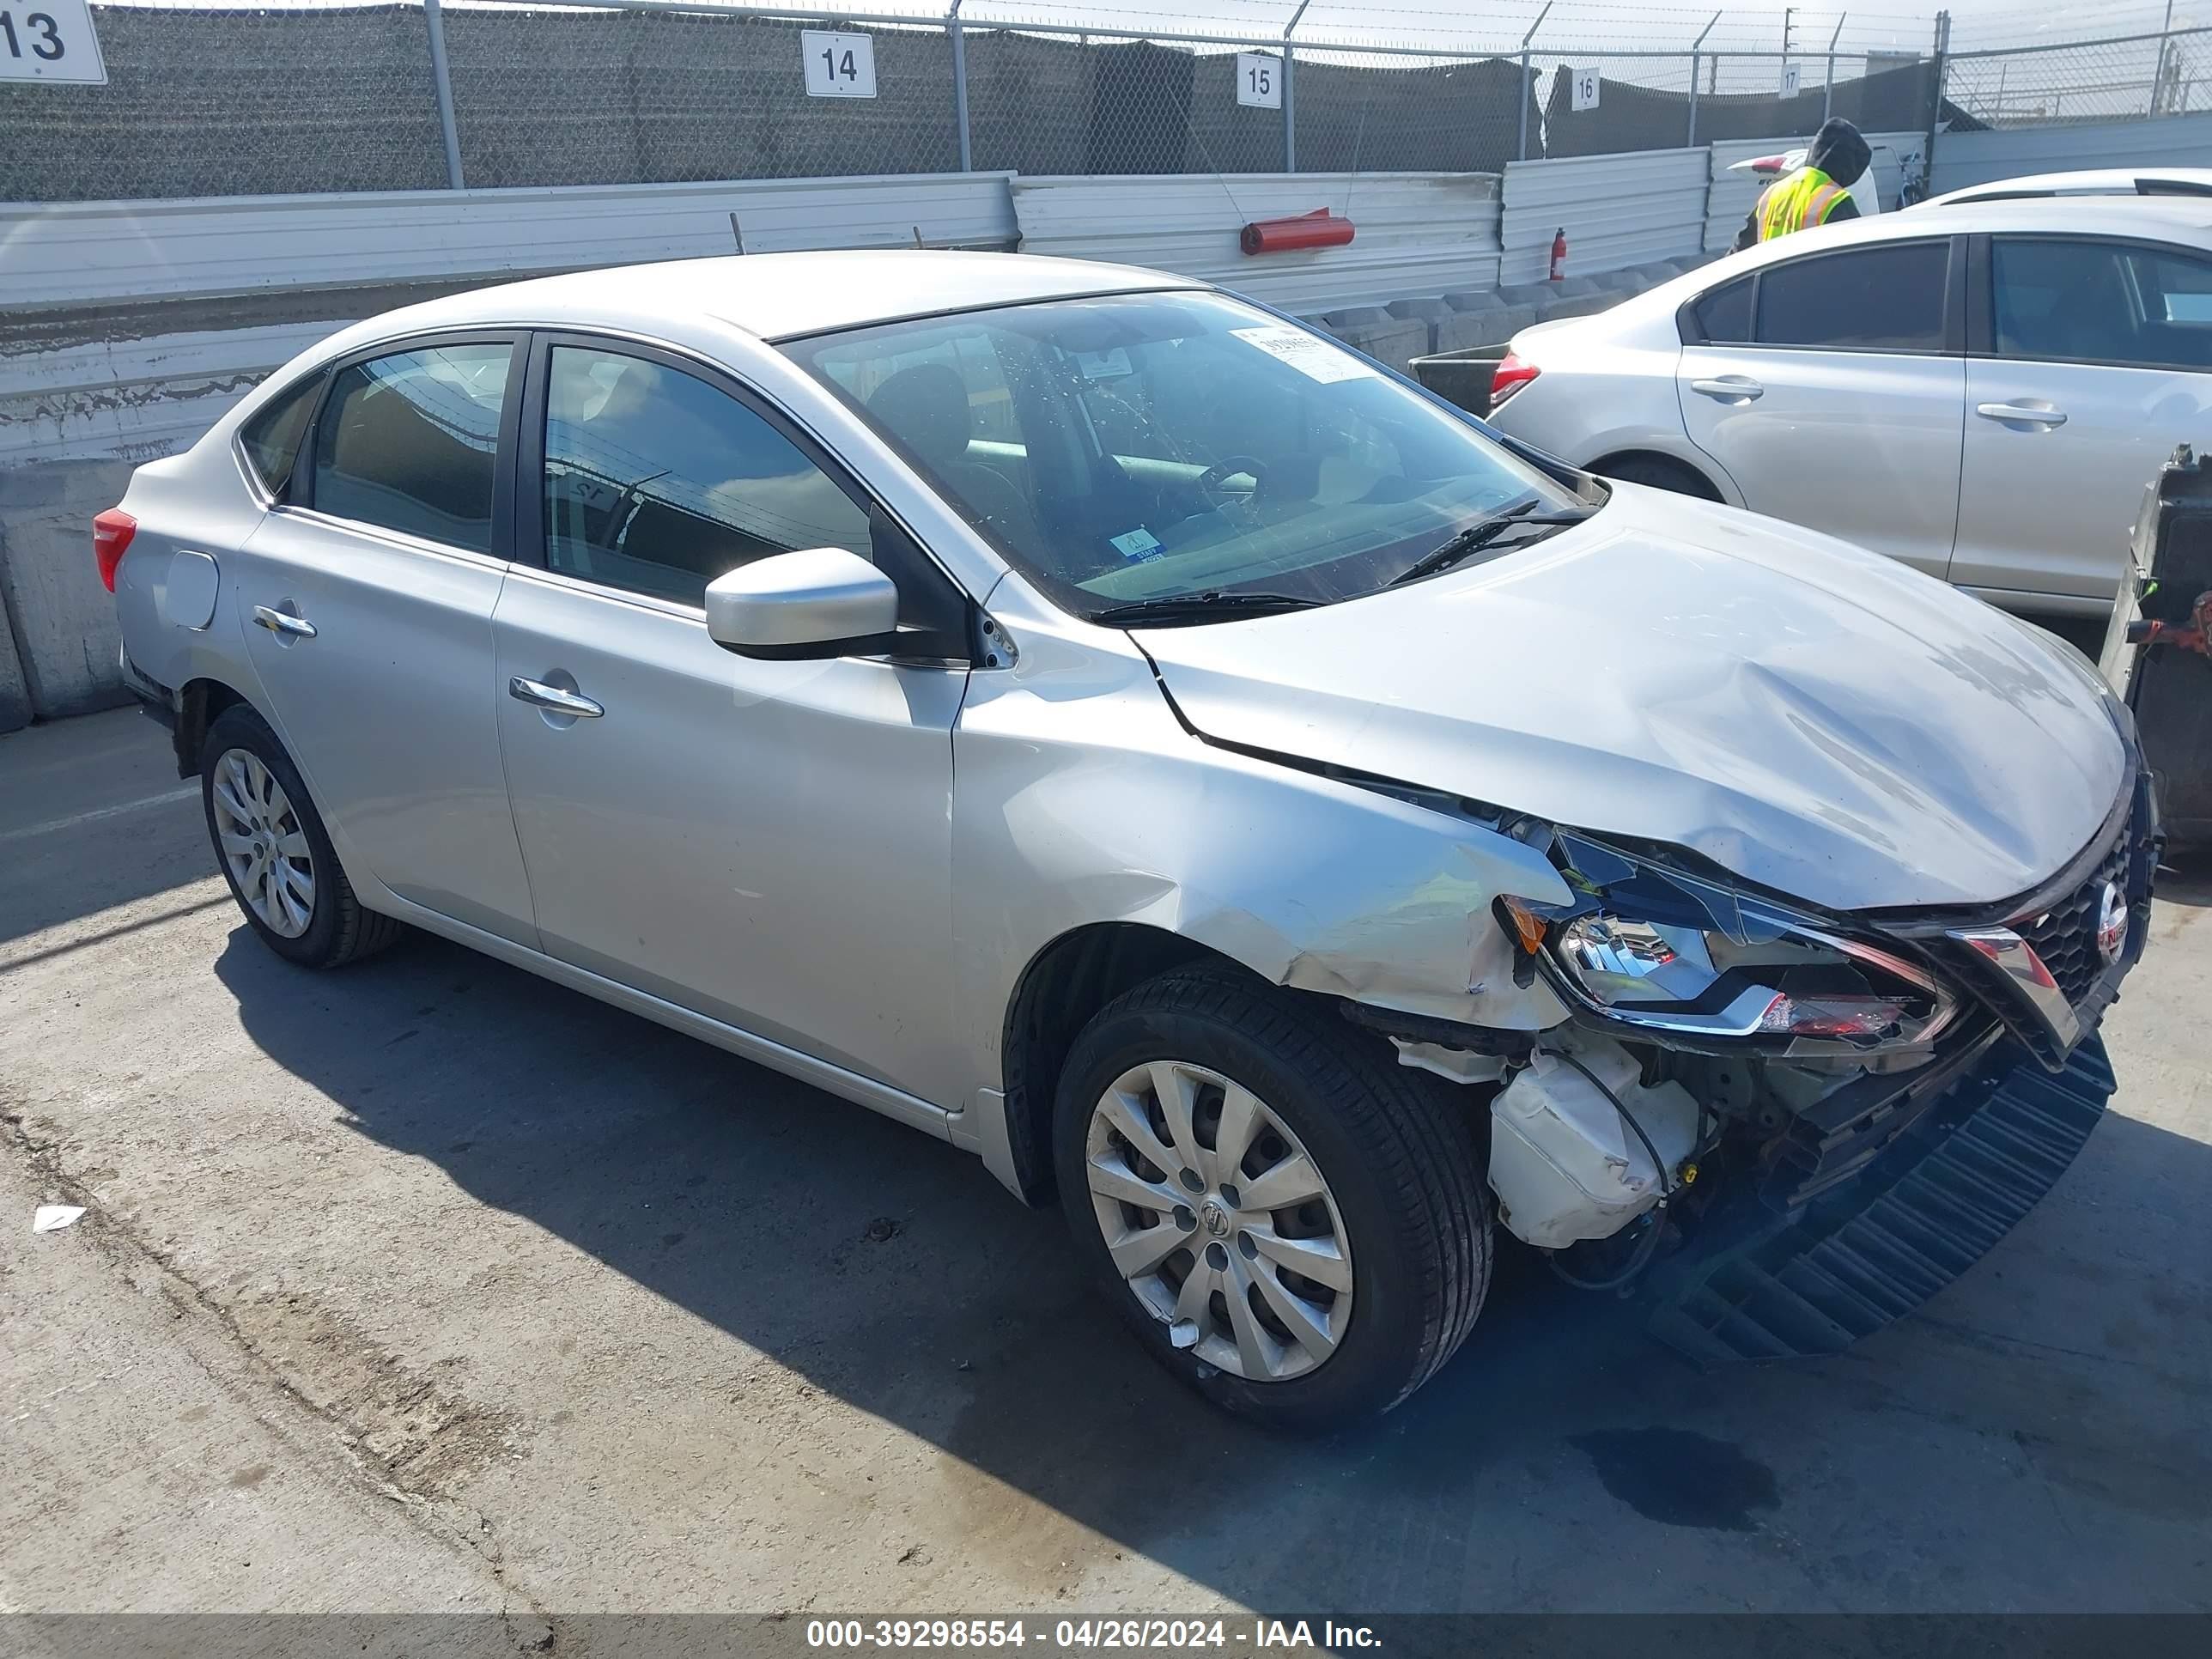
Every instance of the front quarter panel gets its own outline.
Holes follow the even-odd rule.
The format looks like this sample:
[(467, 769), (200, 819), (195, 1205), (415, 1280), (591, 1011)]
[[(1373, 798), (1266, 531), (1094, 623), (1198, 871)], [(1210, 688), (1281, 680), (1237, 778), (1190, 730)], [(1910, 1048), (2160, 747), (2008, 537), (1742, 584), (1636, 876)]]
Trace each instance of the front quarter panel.
[(1536, 851), (1479, 825), (1356, 787), (1203, 743), (1181, 726), (1142, 653), (1125, 636), (1048, 613), (1042, 600), (1009, 601), (1001, 591), (991, 608), (1022, 653), (1014, 670), (976, 674), (955, 737), (955, 912), (965, 1019), (980, 1086), (998, 1085), (1004, 1016), (1024, 969), (1054, 940), (1089, 924), (1124, 921), (1154, 927), (1207, 945), (1273, 982), (1407, 1012), (1516, 1030), (1547, 1029), (1567, 1012), (1546, 985), (1514, 986), (1510, 948), (1492, 918), (1492, 902), (1504, 892), (1564, 903), (1567, 888)]

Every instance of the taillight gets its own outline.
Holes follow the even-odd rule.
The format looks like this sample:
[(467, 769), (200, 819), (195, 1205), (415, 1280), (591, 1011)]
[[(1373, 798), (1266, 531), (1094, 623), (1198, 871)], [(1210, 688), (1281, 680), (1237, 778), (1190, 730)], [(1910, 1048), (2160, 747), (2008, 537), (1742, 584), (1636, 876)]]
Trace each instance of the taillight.
[(100, 512), (93, 520), (93, 544), (100, 577), (106, 589), (112, 593), (115, 591), (117, 569), (135, 534), (137, 520), (118, 507)]
[(1489, 408), (1493, 412), (1512, 395), (1536, 378), (1540, 371), (1535, 365), (1522, 359), (1509, 349), (1498, 363), (1492, 380)]

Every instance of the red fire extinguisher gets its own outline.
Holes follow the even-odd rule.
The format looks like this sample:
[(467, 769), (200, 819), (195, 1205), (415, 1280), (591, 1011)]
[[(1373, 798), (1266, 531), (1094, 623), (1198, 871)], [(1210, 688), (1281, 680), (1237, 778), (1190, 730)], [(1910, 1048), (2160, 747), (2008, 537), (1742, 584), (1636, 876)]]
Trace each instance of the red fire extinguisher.
[(1563, 226), (1557, 230), (1551, 246), (1548, 280), (1557, 282), (1564, 279), (1567, 249), (1567, 241)]

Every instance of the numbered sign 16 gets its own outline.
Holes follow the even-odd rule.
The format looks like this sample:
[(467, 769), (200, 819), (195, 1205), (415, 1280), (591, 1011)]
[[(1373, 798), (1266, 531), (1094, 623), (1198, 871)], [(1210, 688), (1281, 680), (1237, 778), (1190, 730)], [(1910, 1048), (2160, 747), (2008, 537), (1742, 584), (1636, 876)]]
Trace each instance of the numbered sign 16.
[(872, 36), (861, 33), (808, 30), (801, 33), (806, 93), (816, 97), (872, 98), (877, 95)]
[(1571, 70), (1571, 110), (1577, 112), (1595, 110), (1600, 106), (1601, 76), (1599, 71), (1592, 67)]
[(1785, 98), (1794, 98), (1800, 94), (1802, 84), (1802, 64), (1790, 61), (1782, 66), (1780, 95)]
[(87, 0), (0, 0), (0, 82), (40, 82), (106, 85), (107, 78)]
[(1282, 101), (1281, 61), (1273, 56), (1257, 53), (1238, 53), (1237, 62), (1237, 101), (1240, 106), (1268, 109), (1280, 109)]

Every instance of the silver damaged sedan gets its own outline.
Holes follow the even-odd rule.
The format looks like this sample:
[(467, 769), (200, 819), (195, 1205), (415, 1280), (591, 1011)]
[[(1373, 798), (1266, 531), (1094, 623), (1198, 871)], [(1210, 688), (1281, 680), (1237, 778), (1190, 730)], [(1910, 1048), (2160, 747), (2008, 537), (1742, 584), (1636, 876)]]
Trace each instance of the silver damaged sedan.
[(121, 617), (125, 673), (202, 783), (213, 851), (254, 933), (302, 968), (336, 968), (420, 927), (790, 1073), (965, 1149), (1026, 1200), (1056, 1194), (1102, 1295), (1168, 1368), (1226, 1408), (1293, 1426), (1386, 1410), (1436, 1373), (1474, 1327), (1502, 1232), (1539, 1251), (1568, 1285), (1628, 1294), (1655, 1335), (1702, 1360), (1832, 1351), (1912, 1309), (1985, 1252), (2065, 1170), (2114, 1087), (2095, 1028), (2144, 941), (2158, 830), (2128, 715), (2080, 659), (2029, 627), (1878, 556), (1765, 518), (1581, 473), (1517, 445), (1294, 321), (1202, 284), (1144, 270), (1024, 257), (913, 252), (760, 256), (569, 275), (445, 298), (348, 328), (277, 372), (185, 453), (143, 466), (94, 539)]

